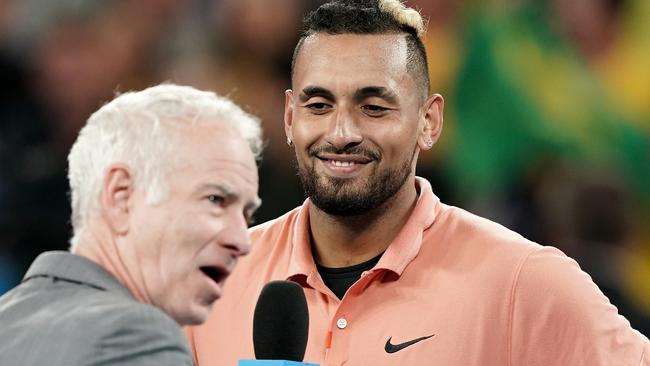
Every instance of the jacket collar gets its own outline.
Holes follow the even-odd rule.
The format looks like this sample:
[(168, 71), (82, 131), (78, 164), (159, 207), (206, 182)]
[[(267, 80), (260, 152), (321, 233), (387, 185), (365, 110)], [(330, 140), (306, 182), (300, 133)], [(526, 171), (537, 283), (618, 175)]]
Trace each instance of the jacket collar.
[(23, 282), (27, 281), (35, 277), (50, 277), (60, 279), (110, 292), (116, 292), (129, 297), (133, 297), (129, 291), (110, 273), (94, 262), (84, 257), (67, 252), (61, 251), (51, 251), (43, 253), (37, 257), (28, 270), (24, 277)]

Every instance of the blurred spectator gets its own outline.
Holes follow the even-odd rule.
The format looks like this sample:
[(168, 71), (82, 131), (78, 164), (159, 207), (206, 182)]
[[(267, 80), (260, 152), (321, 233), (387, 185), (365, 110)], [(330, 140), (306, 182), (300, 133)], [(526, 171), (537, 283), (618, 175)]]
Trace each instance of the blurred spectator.
[(13, 3), (14, 26), (2, 47), (2, 102), (0, 109), (0, 235), (3, 257), (16, 264), (20, 272), (8, 275), (15, 284), (28, 264), (36, 255), (45, 250), (64, 249), (70, 236), (68, 189), (65, 169), (67, 153), (79, 129), (87, 118), (102, 102), (111, 98), (116, 89), (141, 89), (156, 78), (149, 71), (150, 52), (156, 37), (135, 25), (152, 24), (143, 20), (139, 22), (129, 17), (137, 7), (126, 1), (64, 0), (55, 2), (27, 0)]
[(537, 222), (536, 233), (538, 237), (563, 249), (567, 254), (576, 259), (584, 270), (592, 276), (601, 289), (618, 308), (620, 313), (626, 316), (635, 328), (647, 333), (650, 328), (650, 315), (642, 305), (634, 301), (635, 295), (626, 285), (629, 269), (638, 256), (638, 241), (642, 234), (639, 229), (645, 226), (647, 217), (640, 216), (639, 211), (632, 200), (628, 185), (621, 179), (619, 175), (605, 169), (595, 170), (573, 166), (562, 162), (549, 162), (530, 183), (531, 193), (528, 212), (535, 210)]

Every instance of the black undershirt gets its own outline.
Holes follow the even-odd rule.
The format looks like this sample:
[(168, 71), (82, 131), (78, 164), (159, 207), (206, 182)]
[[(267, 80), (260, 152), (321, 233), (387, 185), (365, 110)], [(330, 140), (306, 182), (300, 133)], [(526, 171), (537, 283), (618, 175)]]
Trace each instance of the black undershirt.
[(318, 271), (326, 286), (340, 299), (342, 299), (347, 290), (360, 278), (362, 273), (371, 269), (377, 264), (384, 252), (365, 262), (348, 267), (334, 268), (325, 267), (319, 264), (316, 264)]

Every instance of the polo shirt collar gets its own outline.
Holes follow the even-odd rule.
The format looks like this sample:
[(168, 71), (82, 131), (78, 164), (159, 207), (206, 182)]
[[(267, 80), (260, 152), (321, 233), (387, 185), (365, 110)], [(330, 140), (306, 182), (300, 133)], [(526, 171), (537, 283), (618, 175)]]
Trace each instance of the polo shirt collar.
[[(436, 213), (439, 209), (439, 199), (433, 193), (430, 183), (425, 179), (416, 176), (415, 181), (416, 188), (419, 193), (417, 203), (405, 225), (397, 235), (373, 270), (389, 270), (400, 276), (405, 268), (417, 255), (421, 247), (423, 232), (433, 224)], [(289, 279), (308, 278), (317, 271), (312, 252), (311, 245), (309, 219), (309, 210), (310, 200), (306, 199), (298, 212), (290, 239), (292, 249), (291, 256), (286, 278)]]
[(310, 229), (309, 212), (310, 200), (306, 199), (298, 212), (290, 237), (292, 250), (287, 275), (287, 279), (294, 279), (298, 277), (308, 277), (317, 270), (314, 262), (311, 246)]
[(419, 194), (416, 205), (406, 223), (386, 250), (384, 254), (373, 270), (385, 269), (391, 271), (400, 276), (408, 264), (416, 257), (420, 250), (422, 244), (423, 232), (433, 224), (435, 218), (436, 212), (439, 208), (439, 200), (433, 193), (430, 183), (426, 180), (416, 176), (415, 184)]

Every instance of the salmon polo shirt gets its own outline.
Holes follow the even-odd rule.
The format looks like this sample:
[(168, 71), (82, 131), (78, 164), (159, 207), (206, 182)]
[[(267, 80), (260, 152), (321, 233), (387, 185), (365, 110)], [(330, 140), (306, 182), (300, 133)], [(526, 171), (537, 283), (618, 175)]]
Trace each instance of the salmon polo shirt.
[(223, 297), (217, 301), (206, 324), (186, 329), (198, 366), (235, 366), (241, 359), (254, 359), (252, 335), (254, 309), (261, 289), (270, 280), (287, 279), (303, 286), (309, 309), (309, 337), (304, 362), (326, 365), (429, 365), (444, 366), (495, 365), (547, 366), (650, 365), (650, 342), (630, 326), (577, 263), (555, 248), (540, 246), (497, 224), (441, 202), (433, 193), (429, 182), (421, 178), (415, 178), (419, 197), (411, 216), (373, 269), (365, 272), (340, 301), (323, 283), (312, 257), (309, 228), (309, 201), (279, 218), (251, 229), (253, 246), (250, 254), (240, 260), (226, 284)]

